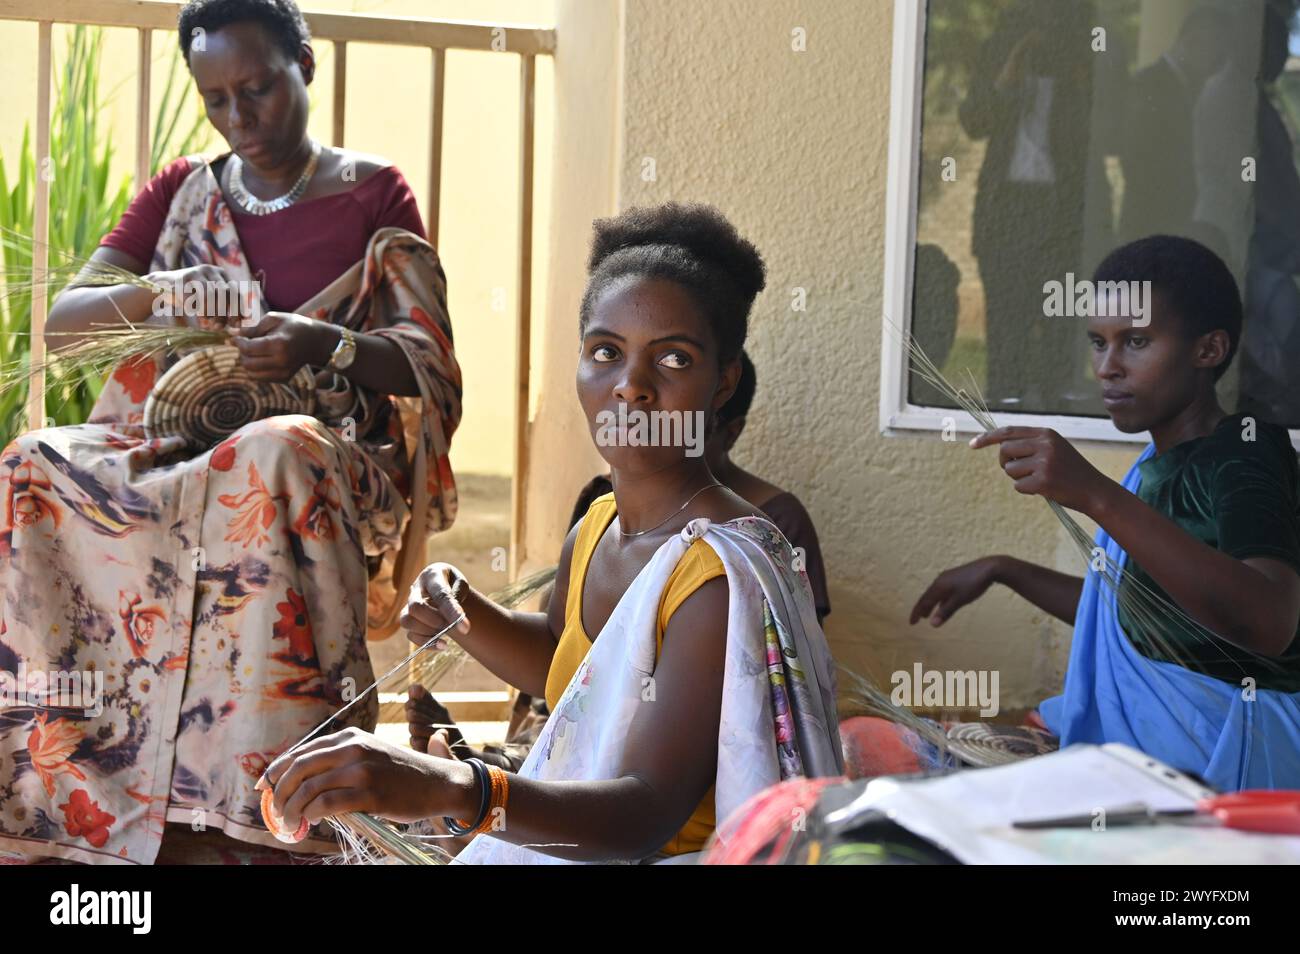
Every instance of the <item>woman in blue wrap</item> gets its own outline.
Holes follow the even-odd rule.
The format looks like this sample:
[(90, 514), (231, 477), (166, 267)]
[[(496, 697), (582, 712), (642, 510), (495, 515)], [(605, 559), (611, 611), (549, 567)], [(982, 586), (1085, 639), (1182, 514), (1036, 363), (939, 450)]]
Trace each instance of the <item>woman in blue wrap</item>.
[(1152, 440), (1120, 485), (1106, 478), (1053, 429), (1006, 426), (973, 439), (972, 448), (998, 446), (1000, 465), (1019, 493), (1041, 496), (1091, 517), (1099, 526), (1095, 544), (1125, 569), (1118, 593), (1092, 571), (1082, 579), (1006, 556), (991, 556), (945, 571), (929, 586), (913, 608), (912, 623), (926, 617), (936, 626), (998, 582), (1075, 628), (1063, 695), (1046, 700), (1038, 711), (1062, 744), (1124, 742), (1223, 790), (1300, 787), (1300, 473), (1287, 430), (1247, 415), (1225, 413), (1215, 388), (1235, 354), (1242, 327), (1242, 303), (1231, 272), (1212, 251), (1186, 237), (1154, 236), (1118, 248), (1100, 264), (1093, 282), (1151, 282), (1147, 308), (1109, 306), (1087, 321), (1093, 367), (1114, 426), (1126, 433), (1150, 432)]

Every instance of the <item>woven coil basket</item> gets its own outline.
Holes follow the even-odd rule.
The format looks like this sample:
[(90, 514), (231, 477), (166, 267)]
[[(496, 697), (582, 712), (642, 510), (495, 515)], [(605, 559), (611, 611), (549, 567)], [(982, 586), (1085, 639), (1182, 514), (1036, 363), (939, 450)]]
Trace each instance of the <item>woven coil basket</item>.
[(252, 421), (283, 414), (314, 414), (316, 389), (314, 375), (304, 365), (289, 382), (277, 383), (252, 380), (240, 365), (238, 348), (228, 345), (217, 345), (196, 350), (184, 356), (160, 377), (147, 399), (144, 411), (143, 426), (149, 438), (180, 436), (197, 449), (210, 448)]

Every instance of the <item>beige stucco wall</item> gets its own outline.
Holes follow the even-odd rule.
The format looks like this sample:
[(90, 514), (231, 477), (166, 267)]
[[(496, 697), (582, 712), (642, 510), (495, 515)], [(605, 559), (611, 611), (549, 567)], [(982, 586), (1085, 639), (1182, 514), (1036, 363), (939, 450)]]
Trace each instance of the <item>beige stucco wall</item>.
[[(624, 0), (621, 37), (621, 91), (617, 107), (618, 207), (678, 198), (716, 203), (766, 255), (770, 284), (755, 306), (749, 345), (760, 375), (758, 394), (736, 454), (742, 465), (799, 494), (817, 522), (829, 571), (833, 612), (827, 627), (837, 658), (856, 669), (884, 674), (919, 661), (930, 667), (998, 669), (1004, 707), (1028, 706), (1060, 685), (1069, 632), (1002, 589), (996, 590), (938, 631), (905, 623), (910, 606), (935, 573), (951, 565), (991, 552), (1007, 552), (1067, 569), (1077, 568), (1063, 533), (1041, 500), (1020, 498), (998, 471), (994, 456), (931, 437), (883, 437), (877, 427), (893, 3), (889, 0)], [(578, 257), (556, 251), (554, 292), (564, 286), (548, 341), (553, 345), (539, 411), (533, 466), (556, 477), (552, 493), (530, 493), (530, 559), (559, 544), (556, 522), (578, 484), (598, 466), (577, 423), (572, 381), (577, 336), (561, 316), (575, 314)], [(605, 179), (563, 182), (591, 168), (565, 165), (563, 104), (557, 117), (557, 229), (574, 228), (601, 205)], [(598, 4), (561, 0), (557, 78), (592, 56), (604, 70), (606, 55), (577, 47), (595, 34), (566, 21)], [(1111, 475), (1120, 475), (1132, 450), (1091, 450), (1088, 455)], [(808, 312), (791, 311), (791, 288), (808, 289)], [(791, 51), (791, 30), (806, 30), (807, 52)], [(600, 102), (592, 128), (598, 132), (607, 114), (604, 98), (589, 90)], [(645, 157), (655, 160), (656, 181), (641, 177)], [(570, 93), (560, 81), (558, 102)]]
[(554, 67), (554, 123), (551, 190), (552, 220), (550, 276), (542, 306), (547, 319), (535, 324), (533, 376), (539, 392), (533, 417), (529, 425), (529, 465), (525, 485), (525, 524), (519, 564), (525, 569), (536, 569), (556, 562), (576, 494), (585, 482), (605, 468), (590, 438), (576, 398), (574, 380), (578, 350), (577, 317), (585, 280), (585, 263), (592, 219), (610, 214), (616, 207), (621, 75), (621, 8), (611, 0), (557, 0), (556, 21), (558, 44)]

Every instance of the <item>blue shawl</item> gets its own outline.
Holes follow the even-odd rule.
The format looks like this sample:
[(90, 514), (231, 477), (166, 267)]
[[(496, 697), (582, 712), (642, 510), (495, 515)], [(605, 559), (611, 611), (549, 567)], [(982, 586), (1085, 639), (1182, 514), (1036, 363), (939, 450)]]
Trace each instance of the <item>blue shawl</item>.
[[(1300, 694), (1255, 688), (1251, 699), (1245, 688), (1168, 662), (1153, 660), (1138, 653), (1118, 623), (1116, 592), (1091, 569), (1086, 576), (1076, 617), (1070, 660), (1063, 694), (1043, 701), (1039, 711), (1050, 729), (1060, 737), (1061, 744), (1120, 742), (1136, 748), (1180, 770), (1194, 773), (1219, 790), (1232, 791), (1248, 788), (1300, 788)], [(1100, 528), (1094, 542), (1122, 567), (1128, 554)], [(1125, 489), (1136, 493), (1141, 481), (1139, 465), (1155, 452), (1149, 445), (1123, 480)]]

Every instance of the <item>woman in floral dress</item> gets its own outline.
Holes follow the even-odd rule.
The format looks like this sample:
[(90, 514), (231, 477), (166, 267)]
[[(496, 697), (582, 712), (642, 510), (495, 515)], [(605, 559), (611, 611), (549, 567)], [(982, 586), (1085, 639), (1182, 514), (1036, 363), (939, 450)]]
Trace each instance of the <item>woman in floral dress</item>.
[[(113, 370), (87, 424), (26, 432), (0, 453), (0, 674), (14, 683), (38, 672), (102, 687), (90, 706), (32, 691), (0, 710), (0, 859), (152, 862), (170, 821), (260, 844), (276, 844), (261, 822), (254, 784), (269, 762), (373, 680), (365, 639), (392, 634), (429, 534), (450, 525), (457, 505), (447, 448), (460, 416), (460, 373), (454, 357), (443, 273), (402, 174), (381, 159), (315, 144), (307, 134), (307, 90), (315, 65), (306, 25), (291, 0), (193, 0), (180, 14), (181, 45), (210, 120), (232, 149), (216, 159), (179, 158), (155, 176), (93, 256), (175, 289), (199, 286), (239, 296), (238, 363), (255, 381), (286, 382), (305, 364), (316, 374), (316, 414), (275, 415), (248, 424), (214, 447), (196, 447), (179, 436), (148, 436), (142, 424), (145, 401), (176, 355), (125, 364)], [(47, 324), (53, 349), (100, 324), (231, 323), (232, 319), (188, 306), (183, 319), (168, 317), (185, 298), (131, 285), (73, 285), (56, 300)], [(351, 710), (348, 725), (374, 726), (374, 703)]]

